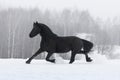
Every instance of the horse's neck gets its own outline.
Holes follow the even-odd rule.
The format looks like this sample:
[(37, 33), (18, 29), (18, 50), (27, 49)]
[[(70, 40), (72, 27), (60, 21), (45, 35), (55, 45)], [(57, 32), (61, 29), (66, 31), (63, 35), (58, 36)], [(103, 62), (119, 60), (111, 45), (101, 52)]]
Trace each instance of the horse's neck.
[(57, 36), (58, 35), (54, 34), (48, 26), (44, 26), (43, 29), (44, 30), (40, 33), (43, 38), (48, 39), (56, 38)]
[(54, 39), (58, 37), (57, 35), (52, 32), (47, 33), (49, 32), (45, 33), (42, 33), (40, 34), (43, 39)]

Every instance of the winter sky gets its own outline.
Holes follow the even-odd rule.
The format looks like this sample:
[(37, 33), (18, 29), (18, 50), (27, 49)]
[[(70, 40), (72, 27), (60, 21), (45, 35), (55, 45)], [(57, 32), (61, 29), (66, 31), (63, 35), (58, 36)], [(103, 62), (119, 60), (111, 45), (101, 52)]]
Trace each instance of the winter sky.
[(96, 18), (97, 17), (99, 17), (103, 19), (112, 18), (116, 16), (120, 16), (120, 0), (0, 0), (0, 7), (1, 9), (8, 8), (12, 7), (12, 8), (16, 7), (19, 8), (17, 7), (28, 8), (32, 8), (37, 7), (44, 10), (47, 9), (55, 10), (59, 11), (64, 9), (65, 8), (75, 9), (84, 10), (88, 10), (92, 16)]

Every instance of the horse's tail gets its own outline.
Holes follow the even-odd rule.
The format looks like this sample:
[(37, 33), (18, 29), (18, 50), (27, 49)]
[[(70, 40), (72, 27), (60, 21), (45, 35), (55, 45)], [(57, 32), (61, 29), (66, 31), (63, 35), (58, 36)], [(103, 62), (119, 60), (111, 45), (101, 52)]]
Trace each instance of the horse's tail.
[(80, 53), (84, 53), (93, 52), (94, 50), (87, 51), (81, 50)]
[(94, 45), (93, 44), (92, 42), (82, 39), (83, 45), (83, 50), (79, 51), (82, 53), (87, 53), (93, 51), (90, 49), (92, 49)]

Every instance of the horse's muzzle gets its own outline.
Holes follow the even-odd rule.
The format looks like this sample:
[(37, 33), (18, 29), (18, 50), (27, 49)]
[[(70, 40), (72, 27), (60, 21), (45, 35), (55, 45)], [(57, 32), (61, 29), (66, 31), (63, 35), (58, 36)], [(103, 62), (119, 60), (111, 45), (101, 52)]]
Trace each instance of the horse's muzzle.
[(30, 38), (34, 38), (33, 37), (35, 36), (32, 36), (30, 33), (29, 36)]

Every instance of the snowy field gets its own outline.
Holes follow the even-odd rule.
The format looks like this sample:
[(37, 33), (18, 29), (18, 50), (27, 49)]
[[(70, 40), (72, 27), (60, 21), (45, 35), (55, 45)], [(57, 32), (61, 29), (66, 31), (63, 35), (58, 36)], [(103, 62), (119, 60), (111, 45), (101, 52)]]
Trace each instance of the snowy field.
[(69, 61), (67, 60), (61, 60), (63, 59), (58, 60), (56, 64), (51, 63), (47, 62), (44, 60), (34, 60), (30, 63), (32, 64), (25, 64), (26, 59), (0, 59), (0, 80), (120, 80), (120, 60), (108, 60), (103, 57), (97, 57), (93, 62), (89, 63), (88, 63), (83, 60), (77, 60), (72, 64), (68, 64)]

